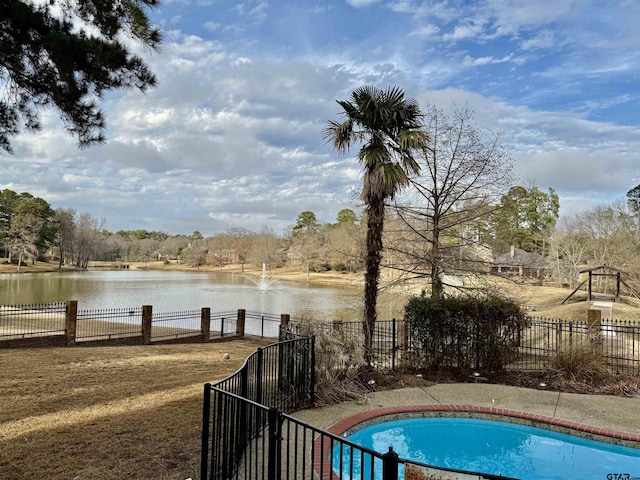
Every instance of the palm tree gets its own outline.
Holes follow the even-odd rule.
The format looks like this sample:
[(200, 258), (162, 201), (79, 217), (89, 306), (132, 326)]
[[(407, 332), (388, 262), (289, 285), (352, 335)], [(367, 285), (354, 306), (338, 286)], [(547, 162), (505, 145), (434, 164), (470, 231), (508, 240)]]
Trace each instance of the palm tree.
[(355, 144), (361, 145), (357, 158), (363, 169), (363, 182), (362, 195), (367, 221), (364, 330), (366, 362), (370, 365), (372, 358), (372, 344), (376, 313), (384, 221), (385, 201), (392, 199), (398, 191), (409, 183), (410, 175), (419, 173), (419, 166), (412, 154), (412, 150), (426, 145), (427, 137), (421, 129), (422, 113), (415, 99), (405, 97), (404, 91), (397, 87), (389, 87), (385, 91), (369, 85), (354, 90), (349, 101), (337, 101), (343, 109), (344, 122), (329, 121), (323, 132), (323, 136), (339, 153), (346, 153)]

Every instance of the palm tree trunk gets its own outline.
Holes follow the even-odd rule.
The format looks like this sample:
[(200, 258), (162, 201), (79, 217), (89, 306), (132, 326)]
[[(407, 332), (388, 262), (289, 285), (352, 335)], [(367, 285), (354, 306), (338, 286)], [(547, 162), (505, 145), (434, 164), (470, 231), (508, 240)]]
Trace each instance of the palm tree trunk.
[(368, 199), (367, 212), (367, 250), (366, 259), (364, 317), (364, 355), (367, 365), (371, 366), (373, 358), (373, 340), (376, 317), (376, 313), (378, 289), (380, 269), (382, 245), (382, 237), (384, 222), (384, 199), (373, 195)]

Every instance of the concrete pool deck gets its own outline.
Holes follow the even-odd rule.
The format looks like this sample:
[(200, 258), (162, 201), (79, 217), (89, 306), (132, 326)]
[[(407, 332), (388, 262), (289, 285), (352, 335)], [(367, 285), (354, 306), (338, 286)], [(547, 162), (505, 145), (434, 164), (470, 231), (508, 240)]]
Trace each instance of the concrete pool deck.
[(413, 387), (384, 391), (372, 392), (363, 400), (353, 401), (297, 412), (294, 416), (315, 426), (325, 429), (335, 426), (343, 431), (351, 425), (367, 418), (366, 412), (394, 407), (429, 406), (446, 409), (454, 409), (458, 406), (478, 407), (511, 411), (524, 416), (528, 414), (554, 419), (560, 424), (585, 426), (603, 430), (605, 435), (616, 432), (616, 437), (636, 441), (640, 440), (640, 398), (566, 393), (510, 386), (478, 383), (453, 383)]

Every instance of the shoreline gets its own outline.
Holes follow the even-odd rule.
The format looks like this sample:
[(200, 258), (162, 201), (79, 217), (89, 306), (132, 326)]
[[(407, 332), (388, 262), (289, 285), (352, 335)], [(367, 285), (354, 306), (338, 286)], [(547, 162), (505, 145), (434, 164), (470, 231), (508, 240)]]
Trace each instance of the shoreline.
[[(561, 318), (565, 320), (586, 320), (591, 301), (587, 301), (586, 292), (579, 293), (575, 301), (564, 304), (561, 303), (571, 290), (556, 287), (524, 285), (509, 281), (498, 284), (500, 288), (530, 311), (533, 317), (550, 318)], [(307, 272), (290, 266), (271, 269), (267, 276), (278, 281), (301, 284), (339, 288), (360, 289), (364, 296), (364, 273), (331, 272)], [(183, 264), (173, 263), (167, 265), (160, 261), (152, 262), (135, 262), (127, 263), (128, 269), (122, 269), (123, 262), (89, 262), (89, 271), (121, 271), (140, 270), (200, 272), (216, 272), (245, 275), (261, 278), (263, 268), (250, 264), (245, 264), (243, 269), (241, 264), (234, 264), (221, 267), (210, 265), (195, 267)], [(409, 297), (419, 295), (424, 286), (424, 281), (416, 280), (393, 285), (392, 272), (382, 270), (381, 285), (388, 284), (384, 291), (378, 298), (378, 305), (382, 306), (394, 298), (406, 301)], [(0, 274), (17, 275), (39, 273), (74, 272), (78, 270), (68, 265), (59, 270), (57, 263), (39, 262), (37, 264), (22, 266), (19, 272), (16, 265), (0, 264)], [(614, 314), (616, 318), (640, 323), (640, 304), (633, 298), (623, 296), (614, 306)]]
[[(191, 272), (217, 272), (243, 274), (258, 277), (262, 276), (262, 269), (252, 264), (244, 264), (244, 272), (241, 264), (232, 264), (221, 267), (206, 265), (195, 267), (183, 264), (173, 263), (167, 265), (160, 261), (152, 262), (89, 262), (88, 271), (117, 271), (124, 270), (121, 265), (128, 265), (128, 270), (186, 271)], [(293, 267), (277, 267), (268, 272), (268, 277), (287, 282), (305, 283), (319, 285), (345, 286), (355, 288), (360, 287), (364, 285), (363, 273), (352, 273), (331, 271), (327, 272), (305, 272)], [(39, 262), (34, 265), (22, 265), (19, 271), (17, 265), (0, 264), (0, 274), (13, 274), (17, 275), (37, 273), (72, 272), (80, 271), (71, 266), (58, 267), (57, 263)]]

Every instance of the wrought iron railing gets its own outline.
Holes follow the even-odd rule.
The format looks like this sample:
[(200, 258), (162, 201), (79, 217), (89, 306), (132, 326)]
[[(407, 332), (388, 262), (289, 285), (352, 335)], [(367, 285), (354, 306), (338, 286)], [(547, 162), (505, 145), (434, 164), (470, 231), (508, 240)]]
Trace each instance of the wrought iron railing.
[(16, 339), (43, 336), (60, 335), (65, 333), (65, 323), (66, 303), (60, 303), (8, 305), (0, 305), (0, 339)]
[(204, 392), (201, 474), (202, 479), (262, 478), (239, 476), (240, 472), (268, 471), (280, 463), (281, 449), (274, 444), (280, 442), (280, 429), (283, 414), (313, 405), (315, 385), (315, 360), (314, 337), (305, 337), (298, 339), (287, 340), (259, 349), (247, 359), (241, 368), (233, 375), (213, 385), (205, 384)]
[[(640, 375), (640, 323), (622, 320), (603, 320), (595, 325), (584, 321), (571, 321), (532, 317), (529, 321), (529, 326), (520, 332), (520, 340), (516, 359), (504, 367), (511, 370), (533, 371), (544, 370), (552, 366), (554, 356), (568, 349), (590, 348), (599, 353), (607, 370), (613, 374)], [(376, 321), (371, 356), (373, 365), (384, 370), (395, 371), (399, 365), (412, 366), (426, 353), (421, 350), (420, 342), (410, 334), (411, 328), (407, 321), (393, 319), (389, 321)], [(314, 323), (310, 329), (306, 324), (293, 321), (290, 325), (283, 327), (286, 331), (301, 334), (317, 331), (329, 332), (344, 342), (362, 346), (364, 342), (363, 327), (362, 322), (334, 322)], [(457, 367), (455, 359), (447, 358), (449, 363), (438, 365), (442, 367)], [(464, 352), (473, 358), (476, 349), (467, 347)], [(471, 364), (478, 363), (472, 358), (466, 363)]]
[[(453, 473), (462, 473), (464, 477), (491, 480), (507, 478), (439, 468), (399, 458), (390, 446), (387, 453), (380, 453), (352, 442), (342, 436), (326, 431), (295, 418), (289, 413), (312, 406), (314, 397), (315, 375), (315, 337), (302, 337), (286, 340), (260, 349), (249, 357), (238, 372), (216, 384), (205, 384), (204, 391), (202, 435), (201, 480), (294, 480), (305, 479), (336, 480), (398, 480), (405, 466), (410, 464), (421, 472), (435, 473), (434, 478), (452, 478)], [(295, 336), (291, 329), (285, 329), (286, 336)]]
[(80, 342), (136, 336), (140, 336), (142, 332), (141, 322), (142, 308), (139, 307), (135, 308), (123, 308), (79, 310), (77, 313), (77, 322), (75, 340)]

